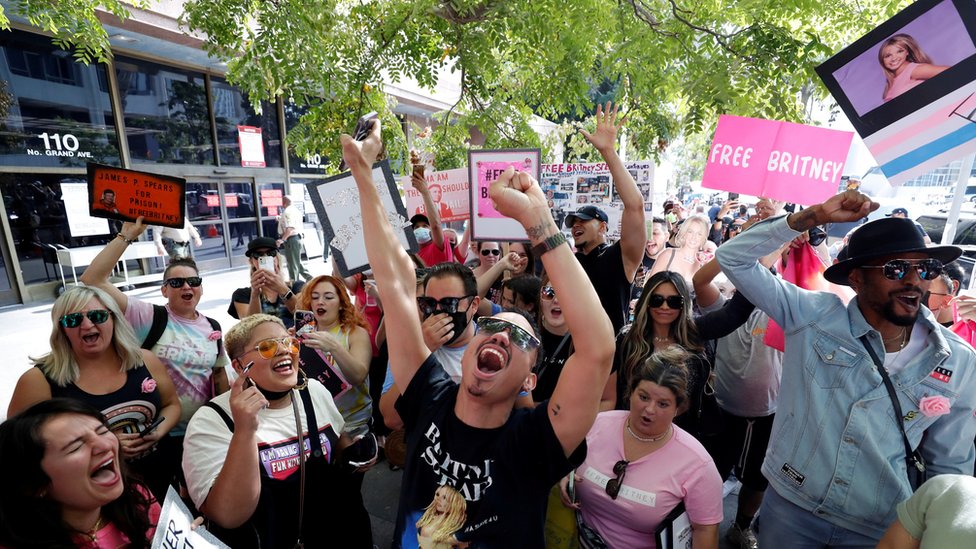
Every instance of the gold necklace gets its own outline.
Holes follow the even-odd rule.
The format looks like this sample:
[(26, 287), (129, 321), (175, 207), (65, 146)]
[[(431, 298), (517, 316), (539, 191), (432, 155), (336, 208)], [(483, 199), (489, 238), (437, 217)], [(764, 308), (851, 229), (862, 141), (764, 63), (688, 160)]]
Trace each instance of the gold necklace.
[(903, 327), (901, 334), (900, 334), (888, 339), (882, 338), (886, 346), (888, 342), (895, 341), (900, 337), (901, 341), (897, 351), (901, 351), (907, 343), (907, 339), (908, 333), (907, 327)]
[(631, 429), (629, 418), (626, 422), (626, 429), (629, 434), (635, 439), (641, 442), (646, 443), (650, 443), (657, 442), (665, 438), (670, 434), (672, 429), (672, 425), (669, 425), (668, 430), (664, 433), (658, 436), (654, 437), (649, 437), (645, 438), (638, 435)]
[(85, 534), (89, 539), (93, 543), (97, 541), (97, 536), (98, 532), (104, 525), (104, 517), (100, 514), (94, 526), (87, 532)]

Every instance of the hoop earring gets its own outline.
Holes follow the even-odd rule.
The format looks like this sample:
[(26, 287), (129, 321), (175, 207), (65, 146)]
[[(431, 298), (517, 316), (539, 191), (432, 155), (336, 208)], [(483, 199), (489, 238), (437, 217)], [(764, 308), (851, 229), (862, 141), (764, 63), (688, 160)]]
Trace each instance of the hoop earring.
[(302, 390), (306, 388), (308, 384), (308, 378), (307, 374), (302, 370), (304, 369), (299, 368), (299, 372), (303, 378), (294, 388), (298, 390)]

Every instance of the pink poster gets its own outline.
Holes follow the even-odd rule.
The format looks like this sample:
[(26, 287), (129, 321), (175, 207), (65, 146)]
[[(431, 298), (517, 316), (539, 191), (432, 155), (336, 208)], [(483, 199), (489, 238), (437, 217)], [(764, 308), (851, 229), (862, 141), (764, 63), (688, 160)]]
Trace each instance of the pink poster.
[(714, 138), (709, 150), (702, 182), (703, 187), (771, 198), (804, 205), (819, 203), (838, 192), (853, 133), (787, 122), (722, 115), (717, 126)]
[(526, 164), (518, 161), (514, 162), (496, 162), (480, 161), (476, 163), (478, 186), (478, 198), (479, 206), (477, 214), (479, 217), (496, 218), (506, 218), (495, 209), (489, 196), (490, 185), (507, 169), (513, 165), (517, 171), (530, 171)]

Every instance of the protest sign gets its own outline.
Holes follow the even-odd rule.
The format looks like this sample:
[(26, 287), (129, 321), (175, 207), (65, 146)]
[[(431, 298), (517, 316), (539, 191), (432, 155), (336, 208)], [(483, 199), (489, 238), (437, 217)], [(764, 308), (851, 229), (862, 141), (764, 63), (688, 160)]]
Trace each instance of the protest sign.
[(88, 171), (89, 215), (96, 217), (134, 222), (139, 216), (143, 216), (146, 225), (155, 225), (183, 229), (186, 208), (184, 179), (97, 164), (89, 162)]
[[(346, 277), (370, 269), (366, 253), (358, 188), (350, 171), (337, 176), (322, 180), (314, 180), (306, 185), (325, 235), (324, 242), (329, 242), (338, 268), (342, 276)], [(410, 252), (417, 252), (418, 246), (409, 222), (407, 212), (399, 195), (388, 159), (373, 165), (372, 175), (388, 219), (403, 247)]]
[(541, 150), (537, 149), (508, 149), (506, 150), (470, 150), (468, 154), (469, 165), (468, 170), (469, 176), (470, 228), (472, 240), (517, 241), (528, 241), (528, 237), (520, 223), (504, 216), (495, 209), (489, 195), (490, 185), (511, 165), (517, 170), (527, 172), (538, 181), (540, 177)]
[[(470, 211), (469, 204), (469, 187), (468, 170), (464, 168), (435, 172), (425, 172), (425, 178), (433, 201), (439, 208), (441, 222), (458, 221), (468, 219)], [(426, 214), (423, 201), (419, 192), (414, 189), (409, 175), (400, 179), (404, 195), (408, 217), (417, 214)]]
[(169, 487), (164, 501), (161, 508), (161, 512), (153, 538), (151, 547), (155, 549), (229, 549), (229, 547), (220, 541), (203, 527), (190, 528), (194, 518), (173, 487)]
[(817, 72), (868, 148), (891, 184), (897, 185), (976, 150), (976, 4), (969, 0), (922, 0), (912, 4), (819, 66)]
[(72, 237), (77, 238), (87, 236), (104, 235), (109, 233), (108, 221), (103, 218), (96, 218), (89, 215), (89, 206), (90, 202), (87, 184), (83, 182), (73, 182), (68, 180), (60, 182), (61, 196), (68, 222), (69, 230)]
[(805, 205), (818, 203), (836, 194), (853, 135), (853, 133), (786, 122), (722, 115), (719, 120), (707, 157), (702, 182), (702, 187), (770, 198)]

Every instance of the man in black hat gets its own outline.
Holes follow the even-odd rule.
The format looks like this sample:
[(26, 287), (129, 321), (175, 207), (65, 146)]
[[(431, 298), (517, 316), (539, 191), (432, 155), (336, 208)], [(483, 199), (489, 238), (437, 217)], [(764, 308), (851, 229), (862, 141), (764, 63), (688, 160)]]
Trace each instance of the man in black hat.
[(607, 241), (608, 217), (603, 210), (593, 205), (584, 206), (566, 217), (565, 226), (571, 230), (577, 252), (576, 256), (597, 292), (601, 303), (611, 321), (615, 334), (624, 324), (628, 313), (632, 285), (638, 268), (641, 264), (647, 239), (642, 197), (635, 181), (615, 151), (617, 133), (624, 120), (617, 120), (617, 109), (607, 102), (606, 109), (598, 105), (596, 114), (597, 130), (593, 133), (582, 131), (587, 140), (596, 147), (607, 164), (624, 208), (621, 223), (620, 240), (610, 246)]
[(832, 293), (807, 291), (780, 280), (755, 260), (819, 224), (858, 221), (879, 206), (857, 191), (848, 191), (802, 211), (758, 223), (718, 249), (718, 260), (728, 277), (745, 296), (783, 328), (786, 340), (779, 404), (762, 470), (770, 483), (761, 510), (760, 545), (772, 547), (874, 547), (895, 517), (895, 504), (907, 498), (925, 477), (946, 473), (972, 474), (974, 459), (973, 438), (976, 432), (976, 351), (939, 324), (922, 303), (922, 297), (946, 264), (959, 256), (962, 250), (952, 246), (927, 247), (910, 219), (887, 218), (865, 224), (851, 235), (846, 255), (823, 273), (828, 282), (852, 287), (857, 296), (846, 305)]

